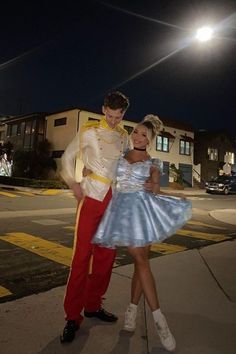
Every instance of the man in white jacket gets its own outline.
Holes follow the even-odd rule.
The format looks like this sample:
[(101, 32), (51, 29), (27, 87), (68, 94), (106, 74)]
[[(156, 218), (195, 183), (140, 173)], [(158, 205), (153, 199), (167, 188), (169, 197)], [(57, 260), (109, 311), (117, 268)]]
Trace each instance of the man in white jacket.
[[(108, 288), (115, 256), (115, 250), (100, 247), (91, 243), (93, 237), (112, 195), (111, 185), (115, 176), (118, 159), (128, 147), (128, 135), (125, 129), (118, 126), (129, 106), (129, 99), (120, 92), (112, 92), (105, 97), (102, 110), (105, 117), (99, 122), (95, 121), (87, 122), (81, 129), (66, 149), (62, 158), (62, 170), (61, 175), (72, 190), (79, 203), (77, 217), (73, 259), (67, 285), (64, 303), (65, 317), (67, 322), (61, 337), (61, 342), (72, 342), (83, 319), (81, 313), (84, 309), (84, 317), (95, 317), (107, 322), (117, 322), (117, 317), (102, 308), (102, 298)], [(82, 160), (85, 167), (92, 172), (82, 179), (81, 183), (76, 183), (75, 170), (76, 157)]]

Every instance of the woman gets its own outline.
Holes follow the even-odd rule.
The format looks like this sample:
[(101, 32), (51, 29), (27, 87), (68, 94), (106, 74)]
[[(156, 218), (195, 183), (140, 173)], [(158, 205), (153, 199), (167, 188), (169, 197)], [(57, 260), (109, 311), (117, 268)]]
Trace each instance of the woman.
[[(131, 301), (125, 314), (124, 330), (134, 331), (136, 326), (136, 320), (137, 308), (140, 298), (143, 293), (153, 314), (153, 316), (160, 339), (165, 349), (172, 351), (175, 349), (176, 345), (174, 337), (169, 329), (165, 318), (160, 309), (156, 287), (149, 262), (149, 249), (151, 244), (160, 242), (174, 233), (178, 229), (182, 227), (191, 216), (191, 205), (189, 201), (171, 196), (164, 195), (160, 190), (160, 175), (162, 171), (162, 162), (158, 159), (152, 159), (149, 155), (147, 151), (148, 146), (156, 136), (162, 124), (158, 117), (151, 115), (147, 115), (142, 122), (137, 125), (131, 135), (131, 139), (133, 144), (133, 149), (127, 152), (124, 157), (120, 158), (117, 171), (117, 181), (116, 190), (112, 199), (95, 235), (93, 242), (103, 246), (113, 248), (117, 246), (127, 246), (129, 252), (134, 260), (134, 272), (132, 280), (131, 293)], [(152, 186), (152, 193), (145, 190), (143, 186), (147, 179), (150, 179)]]

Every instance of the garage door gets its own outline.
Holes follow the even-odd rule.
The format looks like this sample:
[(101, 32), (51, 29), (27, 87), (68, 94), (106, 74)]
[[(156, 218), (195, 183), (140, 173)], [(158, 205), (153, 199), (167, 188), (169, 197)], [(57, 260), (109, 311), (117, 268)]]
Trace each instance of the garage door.
[(168, 187), (169, 185), (169, 162), (163, 161), (163, 175), (161, 177), (160, 186), (163, 187)]
[(185, 186), (192, 187), (192, 165), (186, 164), (181, 164), (180, 162), (179, 167), (179, 168), (182, 173), (182, 175), (184, 183)]

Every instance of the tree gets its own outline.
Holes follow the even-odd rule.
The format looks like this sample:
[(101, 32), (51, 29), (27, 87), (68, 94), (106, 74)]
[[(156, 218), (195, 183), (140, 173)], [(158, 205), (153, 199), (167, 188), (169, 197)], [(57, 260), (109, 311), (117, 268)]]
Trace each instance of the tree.
[(0, 144), (0, 175), (3, 176), (8, 176), (10, 177), (12, 173), (12, 158), (13, 146), (10, 142), (6, 142), (8, 143)]
[(13, 176), (18, 177), (23, 177), (37, 179), (47, 179), (51, 171), (56, 171), (57, 167), (55, 160), (50, 156), (51, 150), (51, 144), (46, 140), (39, 143), (37, 148), (35, 151), (31, 151), (19, 150), (15, 151), (13, 158)]
[(182, 185), (183, 185), (183, 177), (182, 172), (179, 168), (178, 170), (173, 162), (171, 165), (170, 163), (170, 177), (173, 177), (174, 178), (174, 182), (178, 183)]
[(0, 145), (0, 157), (2, 157), (5, 153), (6, 155), (6, 159), (10, 162), (12, 159), (13, 151), (13, 147), (12, 142), (11, 144), (8, 140), (8, 142), (1, 144)]

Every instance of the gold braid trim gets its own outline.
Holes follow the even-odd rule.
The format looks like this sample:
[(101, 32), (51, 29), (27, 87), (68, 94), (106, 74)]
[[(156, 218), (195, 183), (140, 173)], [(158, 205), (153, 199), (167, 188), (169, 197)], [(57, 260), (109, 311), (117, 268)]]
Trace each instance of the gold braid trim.
[(125, 135), (129, 136), (128, 135), (128, 132), (123, 128), (119, 126), (118, 125), (116, 129), (120, 134)]
[(91, 128), (98, 128), (100, 124), (100, 122), (96, 121), (89, 121), (84, 124), (83, 125), (81, 128), (81, 131), (85, 131)]

